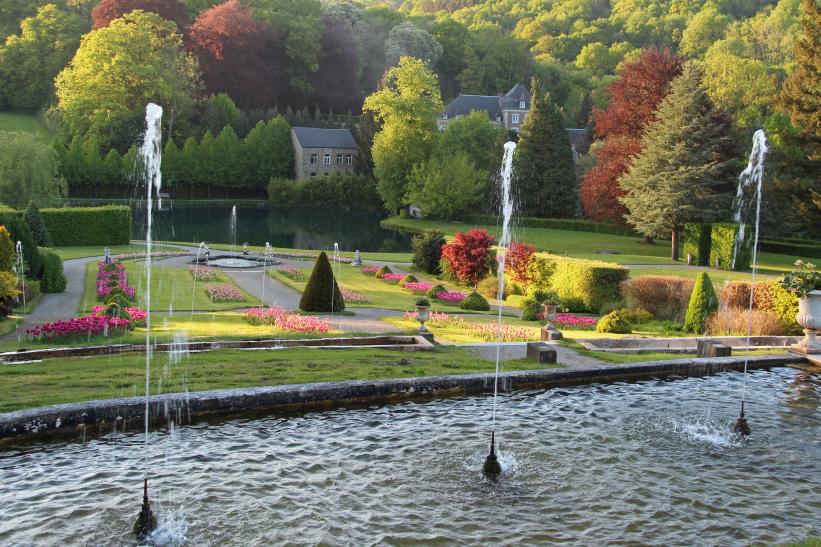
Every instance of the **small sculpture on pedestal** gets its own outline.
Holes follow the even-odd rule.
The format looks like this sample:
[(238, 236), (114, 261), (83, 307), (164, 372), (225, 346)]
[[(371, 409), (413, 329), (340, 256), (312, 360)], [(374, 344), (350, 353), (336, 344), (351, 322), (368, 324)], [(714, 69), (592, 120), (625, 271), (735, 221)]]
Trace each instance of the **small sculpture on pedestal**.
[(362, 260), (361, 255), (359, 250), (355, 250), (355, 255), (351, 263), (352, 266), (361, 266), (362, 264)]

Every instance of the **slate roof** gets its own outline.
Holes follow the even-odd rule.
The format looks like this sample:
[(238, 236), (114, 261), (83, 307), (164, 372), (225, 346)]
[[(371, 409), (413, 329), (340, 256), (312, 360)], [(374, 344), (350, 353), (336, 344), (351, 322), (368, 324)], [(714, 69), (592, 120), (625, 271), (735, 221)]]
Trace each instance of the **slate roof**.
[(498, 96), (472, 95), (460, 95), (449, 103), (446, 108), (444, 114), (448, 119), (469, 114), (474, 111), (486, 111), (491, 120), (496, 120), (500, 118), (500, 101)]
[(530, 100), (530, 93), (521, 83), (517, 83), (517, 84), (503, 96), (507, 99), (520, 100)]
[(292, 130), (299, 144), (304, 148), (342, 148), (357, 149), (357, 143), (349, 129), (330, 129), (320, 128), (294, 127)]

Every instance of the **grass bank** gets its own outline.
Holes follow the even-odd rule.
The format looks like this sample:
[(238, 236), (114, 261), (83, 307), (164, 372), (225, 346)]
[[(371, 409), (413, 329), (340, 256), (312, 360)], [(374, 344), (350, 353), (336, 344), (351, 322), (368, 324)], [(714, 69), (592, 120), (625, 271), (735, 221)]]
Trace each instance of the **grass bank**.
[[(267, 351), (221, 350), (177, 356), (161, 353), (154, 353), (151, 384), (153, 394), (159, 393), (158, 385), (162, 386), (162, 393), (347, 380), (387, 379), (492, 372), (493, 364), (461, 349), (443, 347), (434, 352), (405, 353), (388, 350), (369, 349), (327, 350), (311, 348), (295, 348)], [(144, 355), (123, 355), (119, 356), (88, 358), (74, 358), (0, 367), (0, 412), (47, 405), (98, 399), (144, 395)], [(520, 362), (505, 366), (506, 370), (526, 370), (544, 367), (530, 362)]]
[[(104, 250), (105, 246), (70, 246), (66, 247), (55, 247), (53, 250), (64, 260), (89, 257), (104, 256)], [(118, 245), (110, 246), (111, 255), (134, 253), (144, 253), (146, 249), (145, 245), (130, 244), (128, 245)], [(158, 246), (152, 246), (152, 251), (179, 251), (180, 249), (172, 247)]]
[[(365, 260), (381, 262), (389, 262), (410, 263), (412, 259), (412, 253), (380, 252), (361, 252), (361, 257)], [(291, 248), (273, 247), (274, 252), (310, 254), (314, 257), (318, 255), (321, 250), (313, 249), (299, 249)], [(230, 251), (232, 246), (228, 244), (213, 243), (208, 246), (213, 250)], [(160, 244), (173, 244), (190, 246), (195, 248), (199, 246), (200, 242), (189, 242), (159, 241)], [(249, 245), (248, 250), (252, 252), (265, 253), (265, 246), (259, 246)], [(339, 255), (343, 257), (353, 258), (356, 253), (347, 251), (340, 251)], [(242, 251), (241, 245), (234, 246), (234, 251)], [(325, 249), (326, 253), (331, 254), (333, 249)]]

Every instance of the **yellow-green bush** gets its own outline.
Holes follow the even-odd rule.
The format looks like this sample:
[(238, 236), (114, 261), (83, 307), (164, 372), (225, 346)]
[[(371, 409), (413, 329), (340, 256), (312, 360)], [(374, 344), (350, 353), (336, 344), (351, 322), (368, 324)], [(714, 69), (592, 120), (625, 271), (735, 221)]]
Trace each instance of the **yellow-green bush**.
[(626, 268), (616, 264), (600, 261), (585, 260), (553, 256), (548, 257), (554, 264), (554, 270), (551, 276), (548, 289), (552, 289), (558, 293), (562, 305), (573, 311), (581, 311), (598, 312), (604, 303), (620, 300), (621, 296), (620, 289), (621, 282), (627, 279), (628, 272)]
[(596, 327), (596, 331), (602, 333), (628, 334), (632, 332), (631, 325), (627, 319), (620, 315), (618, 311), (614, 311), (600, 318)]
[(738, 224), (732, 223), (719, 223), (713, 225), (711, 233), (710, 260), (710, 266), (725, 270), (743, 271), (748, 269), (750, 264), (751, 246), (750, 229), (746, 234), (744, 242), (739, 251), (734, 268), (732, 264), (736, 238), (738, 231)]

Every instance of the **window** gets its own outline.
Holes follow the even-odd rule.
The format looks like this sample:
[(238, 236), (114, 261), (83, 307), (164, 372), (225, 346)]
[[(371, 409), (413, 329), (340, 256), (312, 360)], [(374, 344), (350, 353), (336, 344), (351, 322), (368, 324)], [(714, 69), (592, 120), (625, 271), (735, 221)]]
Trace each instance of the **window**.
[(324, 165), (331, 165), (331, 155), (330, 153), (326, 153), (325, 155), (324, 153)]
[(511, 122), (514, 123), (519, 123), (519, 114), (517, 113), (513, 113), (511, 117)]
[(317, 163), (317, 155), (316, 153), (312, 153), (310, 157), (310, 164), (314, 165), (315, 164)]
[(525, 109), (526, 107), (526, 101), (522, 100), (519, 103), (519, 108), (521, 109)]
[(352, 165), (352, 156), (351, 154), (347, 154), (345, 157), (345, 164), (348, 165)]
[(325, 177), (329, 177), (330, 176), (330, 172), (325, 172), (324, 175)]
[(343, 162), (343, 155), (341, 154), (337, 154), (336, 157), (336, 164), (341, 165)]
[(311, 172), (310, 175), (311, 178), (315, 178), (317, 177), (317, 173), (315, 172)]

